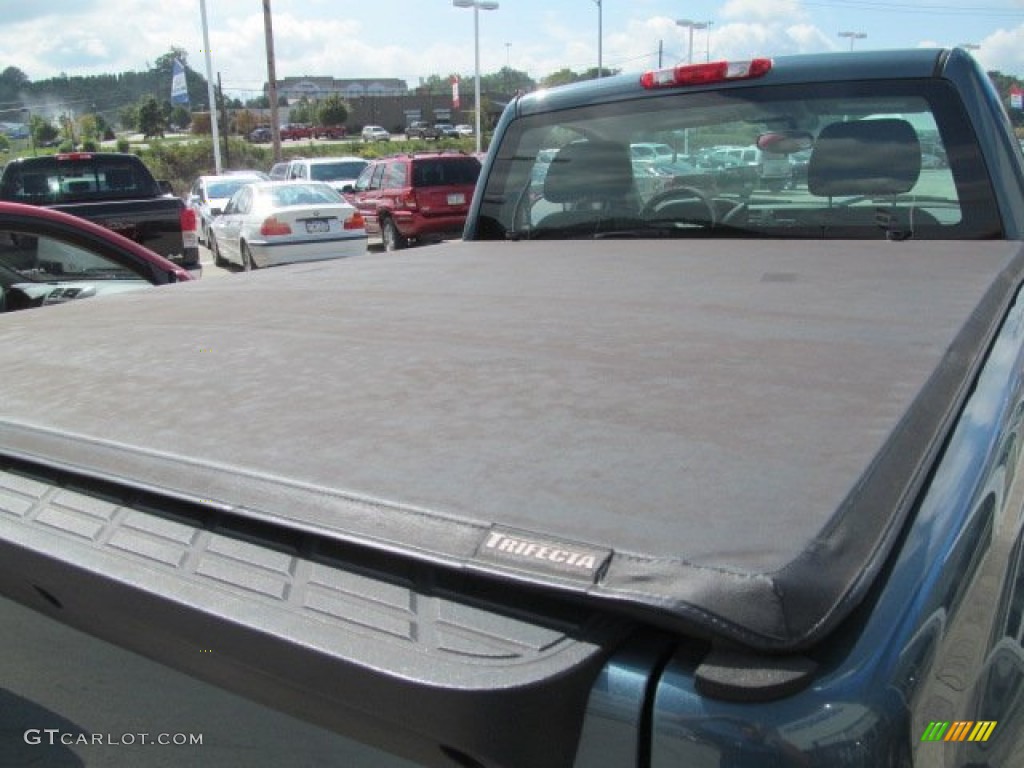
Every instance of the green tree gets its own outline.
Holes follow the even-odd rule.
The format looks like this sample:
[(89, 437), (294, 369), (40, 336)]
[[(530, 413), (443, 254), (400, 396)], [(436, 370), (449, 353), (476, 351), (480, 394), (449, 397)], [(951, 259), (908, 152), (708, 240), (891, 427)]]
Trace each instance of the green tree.
[[(599, 70), (597, 67), (593, 67), (586, 70), (577, 77), (579, 81), (588, 80), (597, 79)], [(607, 77), (619, 74), (620, 70), (611, 69), (604, 67), (599, 71), (604, 72), (602, 76)]]
[(246, 136), (258, 126), (259, 121), (257, 116), (251, 110), (243, 109), (235, 113), (234, 120), (236, 131), (243, 136)]
[(536, 83), (526, 72), (503, 66), (498, 72), (481, 76), (481, 90), (485, 93), (490, 93), (511, 95), (520, 90), (527, 92), (536, 89)]
[(0, 73), (0, 104), (13, 104), (20, 103), (22, 94), (29, 82), (27, 75), (17, 67), (9, 66)]
[(541, 87), (549, 88), (576, 82), (580, 79), (580, 76), (568, 68), (564, 68), (556, 72), (549, 74), (540, 81)]
[(155, 97), (150, 96), (142, 101), (138, 108), (138, 128), (145, 138), (156, 137), (163, 137), (167, 129), (167, 117), (162, 106)]
[(329, 125), (342, 125), (346, 123), (350, 111), (348, 106), (337, 94), (332, 94), (322, 101), (318, 102), (316, 110), (316, 121), (318, 125), (328, 126)]
[(444, 77), (437, 75), (431, 75), (426, 78), (422, 78), (419, 86), (415, 89), (418, 94), (440, 94), (449, 93), (451, 89), (451, 78), (458, 75), (454, 73)]
[(87, 114), (80, 116), (77, 120), (78, 135), (83, 143), (90, 142), (94, 143), (101, 138), (100, 128), (95, 114)]
[(26, 86), (30, 82), (28, 77), (20, 68), (13, 66), (9, 66), (0, 73), (0, 84), (14, 89), (18, 89)]
[(186, 49), (176, 46), (172, 46), (168, 52), (158, 57), (153, 67), (156, 71), (169, 74), (173, 72), (173, 66), (176, 59), (181, 61), (182, 65), (187, 69), (188, 55)]
[(184, 106), (180, 104), (173, 106), (170, 117), (170, 124), (182, 128), (187, 128), (190, 124), (192, 119), (190, 111)]
[(30, 119), (30, 132), (34, 143), (36, 147), (48, 145), (59, 137), (59, 130), (50, 122), (38, 115), (33, 115)]
[(289, 120), (293, 123), (312, 123), (314, 106), (307, 97), (303, 96), (297, 103), (291, 106), (289, 113)]
[(59, 117), (60, 129), (60, 135), (62, 139), (61, 148), (64, 149), (74, 150), (77, 143), (77, 139), (75, 127), (75, 122), (71, 115), (64, 113)]
[(134, 131), (138, 129), (139, 123), (139, 111), (137, 105), (129, 105), (122, 108), (117, 115), (122, 128), (129, 131)]

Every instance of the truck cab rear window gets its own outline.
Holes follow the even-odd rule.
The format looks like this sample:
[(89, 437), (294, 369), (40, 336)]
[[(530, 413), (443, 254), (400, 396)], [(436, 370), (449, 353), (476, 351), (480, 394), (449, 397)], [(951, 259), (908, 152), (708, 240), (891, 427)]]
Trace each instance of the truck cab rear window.
[(105, 199), (122, 196), (129, 197), (155, 194), (148, 179), (141, 177), (130, 164), (119, 163), (97, 162), (92, 159), (68, 161), (54, 159), (45, 163), (34, 162), (30, 168), (24, 171), (16, 168), (4, 176), (4, 187), (0, 192), (0, 198), (11, 201), (37, 204), (71, 202), (100, 198)]
[(763, 237), (837, 239), (984, 239), (1002, 236), (998, 210), (962, 106), (945, 84), (850, 82), (799, 86), (760, 86), (699, 92), (668, 92), (662, 97), (622, 101), (527, 116), (513, 122), (496, 158), (483, 201), (481, 236), (507, 239), (617, 237)]

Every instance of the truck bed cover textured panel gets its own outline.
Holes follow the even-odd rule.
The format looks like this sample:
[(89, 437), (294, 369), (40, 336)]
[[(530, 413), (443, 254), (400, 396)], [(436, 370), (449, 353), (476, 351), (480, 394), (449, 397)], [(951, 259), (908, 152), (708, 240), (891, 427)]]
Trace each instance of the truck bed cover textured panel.
[(792, 649), (809, 645), (856, 606), (890, 548), (1020, 282), (1024, 260), (1019, 243), (909, 242), (759, 242), (756, 252), (731, 242), (470, 243), (271, 270), (48, 309), (0, 323), (0, 453), (210, 505), (228, 515), (250, 517), (422, 561), (577, 595), (666, 627), (736, 640), (760, 649)]

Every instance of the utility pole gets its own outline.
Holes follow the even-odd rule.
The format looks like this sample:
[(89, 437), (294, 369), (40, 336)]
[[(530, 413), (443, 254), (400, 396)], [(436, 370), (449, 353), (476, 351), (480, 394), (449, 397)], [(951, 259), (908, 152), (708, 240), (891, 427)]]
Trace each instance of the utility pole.
[(268, 80), (268, 98), (270, 103), (271, 119), (271, 130), (274, 162), (280, 162), (282, 158), (280, 134), (280, 128), (277, 90), (270, 0), (263, 0), (263, 4), (267, 62)]
[(225, 165), (230, 166), (229, 149), (229, 143), (230, 125), (227, 112), (221, 80), (220, 73), (217, 76), (218, 85), (217, 89), (220, 97), (219, 105), (223, 119), (225, 128), (224, 133), (224, 159)]

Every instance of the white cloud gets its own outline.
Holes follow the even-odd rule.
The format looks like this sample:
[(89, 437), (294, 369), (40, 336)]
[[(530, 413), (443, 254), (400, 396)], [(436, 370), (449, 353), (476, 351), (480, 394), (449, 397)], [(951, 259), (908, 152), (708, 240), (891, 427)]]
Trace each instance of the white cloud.
[(720, 17), (747, 24), (760, 21), (772, 25), (776, 25), (805, 20), (807, 16), (798, 0), (728, 0), (720, 10)]
[(1005, 74), (1018, 75), (1024, 70), (1024, 24), (1013, 29), (999, 30), (979, 41), (959, 41), (976, 43), (981, 47), (973, 53), (986, 69), (1000, 71)]

